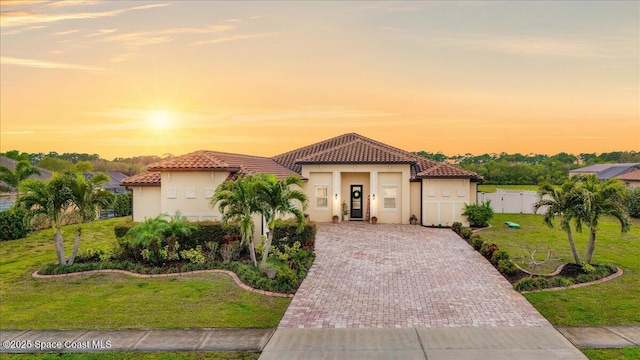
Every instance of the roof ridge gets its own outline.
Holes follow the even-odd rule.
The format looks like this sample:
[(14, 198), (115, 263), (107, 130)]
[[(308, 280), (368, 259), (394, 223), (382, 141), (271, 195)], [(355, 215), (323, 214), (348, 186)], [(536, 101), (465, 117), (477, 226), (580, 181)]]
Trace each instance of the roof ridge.
[(353, 132), (351, 133), (347, 133), (343, 134), (327, 139), (313, 143), (312, 144), (301, 147), (302, 148), (293, 149), (284, 153), (279, 154), (272, 157), (271, 156), (272, 159), (285, 156), (296, 152), (302, 151), (305, 149), (320, 145), (321, 144), (329, 142), (343, 137), (352, 136), (362, 136), (358, 134)]

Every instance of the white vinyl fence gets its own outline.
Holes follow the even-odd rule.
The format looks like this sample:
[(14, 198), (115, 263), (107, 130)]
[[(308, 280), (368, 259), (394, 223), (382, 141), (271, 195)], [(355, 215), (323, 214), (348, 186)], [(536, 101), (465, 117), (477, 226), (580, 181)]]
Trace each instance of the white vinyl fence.
[[(492, 208), (495, 213), (505, 213), (516, 214), (520, 213), (527, 214), (533, 214), (534, 212), (533, 208), (538, 199), (537, 192), (532, 191), (508, 190), (499, 189), (494, 193), (489, 193), (477, 192), (477, 201), (479, 204), (484, 203), (490, 199)], [(537, 213), (539, 214), (544, 213), (545, 208), (540, 208)]]

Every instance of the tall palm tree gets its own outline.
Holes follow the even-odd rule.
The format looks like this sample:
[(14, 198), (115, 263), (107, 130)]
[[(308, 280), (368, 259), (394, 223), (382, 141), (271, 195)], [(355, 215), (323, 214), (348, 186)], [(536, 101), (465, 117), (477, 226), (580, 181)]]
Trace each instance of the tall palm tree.
[[(261, 189), (258, 194), (259, 208), (266, 221), (269, 230), (267, 240), (262, 259), (263, 264), (266, 262), (273, 238), (273, 233), (275, 226), (276, 220), (280, 217), (288, 215), (294, 215), (297, 221), (299, 231), (303, 229), (305, 221), (303, 212), (307, 207), (308, 201), (307, 196), (302, 192), (291, 187), (303, 188), (303, 181), (299, 176), (291, 175), (284, 179), (279, 181), (275, 175), (260, 174)], [(301, 209), (298, 208), (294, 202), (299, 202)]]
[(599, 180), (596, 175), (588, 175), (580, 177), (577, 189), (581, 202), (577, 209), (580, 220), (589, 227), (589, 238), (585, 260), (587, 263), (591, 263), (592, 258), (595, 247), (596, 235), (600, 217), (605, 216), (612, 216), (620, 222), (622, 234), (630, 230), (630, 223), (625, 203), (625, 201), (628, 191), (622, 181), (615, 179)]
[(240, 227), (240, 231), (243, 243), (248, 243), (251, 259), (254, 265), (257, 266), (257, 262), (253, 237), (254, 232), (252, 215), (262, 213), (258, 200), (258, 193), (262, 187), (260, 179), (255, 176), (250, 175), (246, 177), (240, 177), (234, 181), (225, 182), (219, 185), (214, 194), (210, 202), (211, 207), (219, 206), (220, 211), (223, 215), (222, 219), (225, 224), (231, 221), (237, 221)]
[(97, 212), (102, 208), (108, 208), (113, 202), (114, 198), (114, 194), (106, 190), (102, 189), (102, 185), (110, 179), (106, 174), (100, 173), (87, 180), (82, 174), (68, 174), (69, 180), (69, 186), (72, 197), (71, 202), (75, 207), (79, 215), (79, 222), (76, 234), (72, 253), (67, 263), (69, 265), (73, 264), (79, 247), (82, 230), (82, 224), (87, 221), (95, 220)]
[(555, 187), (548, 184), (542, 185), (538, 193), (539, 198), (534, 207), (534, 212), (537, 212), (540, 208), (545, 207), (544, 221), (549, 227), (553, 227), (553, 218), (557, 215), (561, 215), (561, 227), (567, 234), (568, 239), (573, 257), (576, 264), (580, 265), (582, 264), (575, 245), (571, 228), (571, 220), (575, 221), (578, 232), (581, 228), (581, 222), (576, 213), (576, 207), (579, 201), (576, 192), (577, 183), (575, 177), (565, 182), (559, 187)]
[(67, 264), (64, 253), (63, 239), (61, 234), (62, 218), (72, 201), (73, 197), (69, 184), (69, 177), (54, 176), (50, 181), (44, 182), (40, 180), (28, 179), (24, 180), (19, 186), (19, 191), (16, 204), (28, 210), (33, 214), (42, 214), (51, 220), (55, 229), (54, 238), (54, 242), (59, 264), (63, 266)]
[(22, 160), (17, 163), (14, 170), (12, 170), (5, 166), (0, 166), (0, 181), (5, 183), (4, 184), (0, 183), (0, 191), (11, 191), (19, 186), (20, 182), (26, 179), (30, 176), (34, 174), (40, 175), (40, 171), (36, 168), (31, 165), (28, 161)]

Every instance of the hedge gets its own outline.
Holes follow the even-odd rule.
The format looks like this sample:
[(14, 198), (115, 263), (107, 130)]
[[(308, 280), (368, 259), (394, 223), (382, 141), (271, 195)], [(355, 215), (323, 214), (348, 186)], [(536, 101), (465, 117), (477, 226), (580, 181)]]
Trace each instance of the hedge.
[(302, 231), (298, 232), (297, 223), (293, 218), (289, 220), (278, 220), (275, 225), (273, 237), (273, 245), (278, 247), (282, 252), (284, 249), (284, 245), (292, 246), (296, 241), (299, 242), (304, 249), (315, 249), (315, 237), (317, 230), (317, 226), (311, 222), (306, 222)]

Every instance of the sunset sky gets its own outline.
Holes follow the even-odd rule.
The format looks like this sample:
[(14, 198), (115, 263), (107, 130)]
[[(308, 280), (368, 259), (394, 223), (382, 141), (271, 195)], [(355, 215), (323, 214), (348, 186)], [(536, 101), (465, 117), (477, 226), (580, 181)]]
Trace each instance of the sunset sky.
[(364, 2), (82, 1), (47, 2), (1, 0), (0, 151), (99, 153), (105, 159), (143, 155), (181, 154), (201, 149), (270, 156), (350, 131), (411, 151), (423, 150), (448, 154), (499, 152), (541, 153), (640, 150), (640, 1), (528, 2)]

